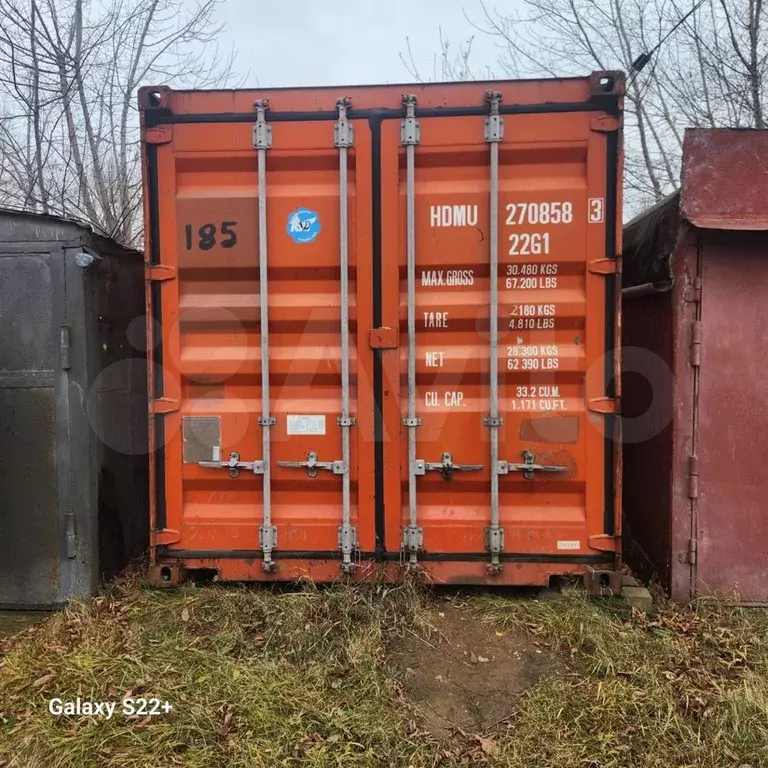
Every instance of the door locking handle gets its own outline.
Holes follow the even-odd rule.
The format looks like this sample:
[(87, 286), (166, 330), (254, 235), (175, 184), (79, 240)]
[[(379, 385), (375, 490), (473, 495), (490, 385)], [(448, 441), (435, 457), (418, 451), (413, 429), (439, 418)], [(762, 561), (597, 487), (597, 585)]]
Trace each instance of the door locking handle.
[(525, 449), (522, 453), (523, 463), (517, 464), (504, 461), (499, 461), (497, 465), (497, 474), (501, 475), (505, 475), (511, 472), (522, 472), (526, 479), (534, 479), (535, 472), (556, 473), (561, 473), (567, 470), (567, 466), (551, 465), (543, 465), (535, 463), (535, 454)]
[(227, 468), (231, 477), (236, 478), (240, 475), (240, 470), (248, 470), (255, 474), (264, 474), (264, 464), (262, 460), (249, 462), (240, 461), (240, 454), (235, 451), (230, 453), (229, 460), (224, 462), (204, 461), (198, 462), (199, 466), (207, 468)]
[(344, 475), (344, 465), (342, 460), (328, 461), (319, 461), (317, 452), (311, 451), (307, 453), (307, 460), (302, 462), (297, 462), (283, 461), (277, 462), (278, 466), (286, 468), (306, 468), (308, 477), (316, 477), (319, 469), (330, 471), (334, 474), (339, 475)]
[(470, 465), (454, 464), (451, 452), (442, 453), (441, 462), (427, 462), (423, 460), (417, 459), (414, 466), (414, 475), (419, 476), (425, 475), (427, 471), (436, 471), (440, 473), (445, 480), (451, 480), (453, 472), (458, 471), (479, 471), (483, 469), (483, 465)]

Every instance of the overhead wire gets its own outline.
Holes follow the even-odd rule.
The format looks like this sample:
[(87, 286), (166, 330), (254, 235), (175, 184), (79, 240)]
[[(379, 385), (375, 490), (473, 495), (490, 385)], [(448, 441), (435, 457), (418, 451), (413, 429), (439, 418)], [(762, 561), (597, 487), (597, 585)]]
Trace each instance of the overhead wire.
[(684, 23), (701, 8), (706, 0), (699, 0), (686, 14), (682, 16), (655, 46), (649, 51), (640, 54), (633, 62), (630, 68), (629, 77), (627, 83), (628, 88), (637, 76), (653, 58), (655, 54), (676, 31)]

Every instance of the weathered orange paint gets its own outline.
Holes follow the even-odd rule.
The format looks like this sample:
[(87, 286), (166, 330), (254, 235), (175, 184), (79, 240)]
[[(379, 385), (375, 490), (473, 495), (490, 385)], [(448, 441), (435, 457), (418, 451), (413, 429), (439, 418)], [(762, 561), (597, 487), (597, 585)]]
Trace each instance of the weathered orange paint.
[[(458, 464), (483, 465), (480, 471), (454, 473), (449, 481), (434, 471), (418, 478), (418, 524), (423, 530), (422, 567), (430, 579), (450, 583), (546, 584), (550, 576), (619, 568), (621, 553), (619, 440), (606, 444), (604, 426), (613, 420), (619, 392), (606, 382), (606, 352), (618, 337), (621, 147), (622, 75), (602, 72), (582, 79), (259, 91), (180, 92), (148, 87), (139, 94), (144, 136), (147, 257), (148, 337), (156, 356), (150, 360), (153, 403), (152, 444), (160, 449), (152, 463), (152, 577), (174, 581), (188, 571), (214, 568), (222, 579), (266, 580), (333, 579), (339, 575), (338, 528), (341, 523), (341, 477), (323, 470), (311, 479), (303, 469), (279, 467), (277, 462), (300, 461), (312, 450), (322, 462), (341, 459), (340, 392), (339, 175), (333, 116), (338, 98), (351, 97), (355, 144), (349, 152), (349, 291), (351, 398), (351, 522), (357, 532), (356, 578), (399, 578), (403, 528), (408, 524), (407, 343), (405, 150), (401, 144), (402, 93), (415, 94), (420, 131), (415, 170), (418, 458), (435, 463), (447, 451)], [(258, 211), (257, 153), (253, 147), (254, 101), (267, 98), (274, 143), (267, 153), (267, 181), (271, 410), (278, 422), (271, 429), (272, 517), (278, 531), (275, 572), (262, 572), (258, 532), (263, 512), (261, 475), (184, 463), (184, 418), (220, 417), (222, 462), (235, 450), (244, 462), (262, 459)], [(501, 92), (505, 136), (500, 146), (499, 249), (499, 344), (500, 460), (521, 464), (524, 450), (534, 453), (536, 464), (565, 466), (565, 472), (527, 478), (519, 471), (500, 476), (500, 521), (505, 537), (501, 573), (488, 573), (485, 531), (490, 522), (489, 393), (489, 145), (484, 141), (485, 93)], [(289, 213), (303, 206), (320, 214), (321, 232), (312, 243), (295, 243), (285, 231)], [(325, 416), (325, 434), (287, 434), (288, 415)], [(217, 243), (204, 250), (197, 230), (214, 223)], [(224, 222), (237, 238), (225, 248)], [(618, 354), (609, 357), (609, 371), (618, 374)]]

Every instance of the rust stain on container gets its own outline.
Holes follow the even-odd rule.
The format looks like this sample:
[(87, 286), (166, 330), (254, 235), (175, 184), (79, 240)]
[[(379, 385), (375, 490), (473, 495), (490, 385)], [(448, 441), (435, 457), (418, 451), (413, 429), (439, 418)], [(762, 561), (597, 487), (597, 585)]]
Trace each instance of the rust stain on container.
[[(193, 569), (213, 569), (223, 579), (332, 580), (340, 575), (402, 577), (402, 563), (419, 564), (435, 581), (457, 583), (546, 584), (550, 576), (620, 568), (620, 460), (616, 403), (618, 396), (618, 272), (623, 74), (610, 72), (568, 80), (227, 92), (182, 92), (146, 87), (140, 95), (144, 145), (149, 321), (151, 399), (178, 405), (152, 412), (153, 579), (175, 584)], [(567, 429), (545, 429), (543, 418), (560, 418)]]
[(765, 131), (696, 130), (686, 131), (681, 192), (629, 224), (625, 232), (625, 283), (623, 314), (625, 447), (624, 504), (636, 565), (650, 564), (675, 599), (683, 601), (718, 592), (735, 590), (743, 601), (768, 602), (768, 518), (764, 515), (768, 488), (765, 476), (764, 424), (759, 412), (768, 395), (765, 373), (768, 361), (764, 330), (768, 320), (764, 299), (768, 286), (765, 252), (768, 245), (768, 165), (768, 138)]

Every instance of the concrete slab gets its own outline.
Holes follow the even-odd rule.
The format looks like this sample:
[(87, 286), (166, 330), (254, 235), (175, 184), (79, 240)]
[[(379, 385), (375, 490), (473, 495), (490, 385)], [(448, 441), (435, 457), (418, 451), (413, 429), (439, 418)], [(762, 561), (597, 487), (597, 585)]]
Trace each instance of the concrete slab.
[(622, 593), (621, 597), (631, 606), (643, 612), (649, 612), (653, 606), (653, 601), (650, 593), (645, 587), (627, 586), (622, 588)]

